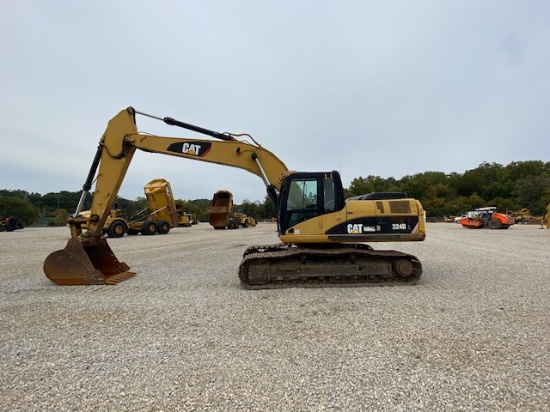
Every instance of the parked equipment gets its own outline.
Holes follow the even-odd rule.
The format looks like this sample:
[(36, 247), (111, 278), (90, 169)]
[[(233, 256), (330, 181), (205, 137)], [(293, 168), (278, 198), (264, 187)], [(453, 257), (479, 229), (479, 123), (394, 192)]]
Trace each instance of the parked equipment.
[(251, 216), (249, 216), (242, 212), (238, 211), (234, 211), (233, 216), (234, 214), (234, 219), (238, 222), (239, 226), (245, 228), (249, 227), (253, 227), (257, 225), (257, 222), (255, 218)]
[[(102, 235), (102, 229), (136, 149), (241, 168), (261, 177), (271, 198), (277, 206), (277, 222), (280, 244), (252, 246), (245, 250), (239, 269), (239, 278), (243, 286), (252, 289), (291, 287), (360, 286), (414, 283), (422, 274), (421, 264), (414, 255), (391, 250), (375, 250), (363, 242), (423, 241), (426, 237), (423, 207), (417, 199), (391, 196), (382, 193), (371, 199), (346, 200), (340, 176), (337, 171), (323, 172), (290, 172), (282, 161), (247, 135), (254, 143), (236, 140), (236, 135), (212, 131), (167, 117), (161, 118), (141, 113), (130, 107), (111, 119), (101, 140), (83, 189), (82, 195), (75, 214), (68, 219), (71, 235), (66, 247), (49, 255), (44, 262), (44, 272), (51, 281), (60, 285), (113, 284), (134, 276), (128, 265), (118, 260)], [(138, 132), (135, 119), (137, 113), (216, 138), (222, 141), (157, 136)], [(83, 218), (80, 214), (83, 202), (97, 173), (90, 218)], [(82, 231), (82, 223), (88, 223), (88, 231)]]
[(462, 218), (457, 222), (466, 228), (478, 229), (486, 227), (492, 229), (506, 229), (515, 224), (514, 218), (506, 214), (497, 212), (495, 207), (485, 207), (476, 209), (467, 213), (466, 217)]
[(209, 223), (216, 229), (237, 229), (240, 227), (246, 228), (250, 226), (256, 226), (256, 220), (242, 212), (233, 211), (233, 196), (231, 192), (226, 190), (219, 190), (214, 194), (211, 205), (206, 209), (209, 214)]
[(178, 226), (190, 227), (193, 225), (198, 224), (197, 214), (193, 213), (178, 212), (180, 216), (178, 223)]
[(211, 204), (207, 209), (209, 216), (209, 223), (215, 229), (238, 228), (238, 225), (234, 228), (235, 222), (231, 220), (231, 216), (233, 203), (233, 197), (232, 193), (226, 190), (219, 190), (214, 195)]
[(175, 204), (178, 216), (178, 226), (190, 227), (194, 225), (198, 224), (198, 218), (196, 213), (190, 213), (185, 211), (184, 204), (180, 201)]
[[(121, 210), (116, 207), (111, 209), (103, 226), (102, 233), (112, 238), (120, 238), (126, 234), (131, 235), (136, 235), (140, 233), (144, 235), (165, 234), (169, 233), (170, 229), (178, 225), (179, 218), (169, 182), (164, 179), (155, 179), (144, 186), (144, 190), (147, 201), (148, 207), (128, 219), (124, 218)], [(83, 218), (90, 219), (91, 210), (87, 210), (80, 213)], [(82, 229), (88, 229), (88, 223), (82, 223)]]
[[(119, 238), (123, 236), (128, 232), (129, 224), (128, 220), (124, 218), (121, 210), (116, 207), (111, 209), (108, 217), (105, 222), (102, 230), (103, 234), (108, 236), (112, 238)], [(81, 212), (81, 216), (84, 217), (89, 218), (90, 214), (90, 210), (86, 210)], [(83, 229), (87, 229), (87, 224), (83, 224), (82, 227)]]
[(520, 223), (524, 223), (524, 224), (528, 223), (531, 217), (531, 213), (529, 209), (527, 208), (521, 208), (523, 209), (512, 211), (514, 210), (510, 210), (506, 211), (506, 215), (513, 217), (516, 224)]
[(174, 199), (170, 183), (164, 179), (155, 179), (145, 185), (144, 190), (150, 213), (142, 224), (140, 228), (136, 227), (130, 227), (128, 231), (129, 235), (140, 233), (147, 235), (151, 235), (156, 233), (163, 234), (167, 234), (171, 228), (178, 226), (179, 216)]
[(541, 215), (533, 215), (530, 210), (526, 208), (522, 208), (522, 209), (514, 211), (507, 211), (506, 214), (514, 218), (516, 224), (520, 223), (523, 224), (540, 224), (544, 217)]
[(0, 220), (0, 232), (11, 232), (15, 230), (22, 229), (24, 228), (23, 222), (16, 216), (11, 216)]

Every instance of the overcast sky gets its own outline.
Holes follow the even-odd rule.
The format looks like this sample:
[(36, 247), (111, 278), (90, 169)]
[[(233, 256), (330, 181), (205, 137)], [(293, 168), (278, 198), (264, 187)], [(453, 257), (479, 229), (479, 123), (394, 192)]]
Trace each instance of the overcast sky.
[[(1, 138), (0, 189), (19, 189), (43, 194), (65, 190), (79, 191), (87, 176), (98, 142), (110, 118), (129, 106), (162, 117), (168, 116), (219, 132), (248, 133), (283, 160), (289, 169), (311, 171), (340, 170), (345, 188), (356, 177), (372, 175), (398, 178), (427, 171), (464, 172), (486, 161), (506, 165), (513, 161), (550, 160), (550, 0), (421, 0), (417, 1), (323, 0), (180, 0), (86, 1), (0, 0), (0, 82), (0, 134)], [(261, 179), (242, 170), (139, 151), (133, 160), (119, 195), (132, 200), (143, 195), (143, 185), (155, 178), (169, 179), (176, 198), (190, 200), (211, 197), (219, 188), (232, 191), (236, 201), (264, 201), (265, 190)], [(161, 136), (205, 137), (138, 116), (138, 130)]]

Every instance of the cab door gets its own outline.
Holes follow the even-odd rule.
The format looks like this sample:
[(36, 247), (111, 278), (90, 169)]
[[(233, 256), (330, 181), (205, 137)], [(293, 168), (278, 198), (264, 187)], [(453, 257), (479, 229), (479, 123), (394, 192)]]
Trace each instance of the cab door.
[[(332, 227), (335, 222), (341, 221), (341, 213), (334, 213), (345, 209), (345, 202), (339, 174), (334, 172), (296, 173), (288, 177), (281, 189), (281, 204), (279, 210), (280, 233), (285, 233), (285, 231), (301, 223), (308, 222), (306, 231), (308, 235), (323, 235), (326, 227)], [(313, 217), (318, 219), (310, 221)]]

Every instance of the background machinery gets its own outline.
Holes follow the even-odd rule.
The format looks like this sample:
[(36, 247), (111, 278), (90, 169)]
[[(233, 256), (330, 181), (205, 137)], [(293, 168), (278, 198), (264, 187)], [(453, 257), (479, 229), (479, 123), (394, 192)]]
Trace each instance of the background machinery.
[[(172, 227), (178, 226), (179, 218), (172, 192), (170, 184), (166, 179), (155, 179), (144, 186), (144, 191), (148, 206), (147, 208), (141, 211), (136, 215), (126, 219), (117, 207), (112, 208), (104, 223), (102, 233), (112, 238), (119, 238), (126, 234), (131, 235), (136, 235), (140, 233), (144, 235), (167, 234)], [(81, 217), (90, 218), (91, 211), (81, 211)], [(88, 229), (87, 223), (83, 223), (81, 228)]]
[[(112, 238), (118, 238), (124, 236), (128, 231), (129, 224), (128, 220), (124, 217), (122, 211), (115, 204), (109, 214), (105, 222), (102, 230), (103, 234), (108, 236)], [(81, 212), (81, 216), (86, 217), (90, 216), (90, 210), (85, 210)], [(83, 224), (83, 229), (87, 229), (87, 225)]]
[(514, 211), (507, 211), (506, 214), (514, 218), (516, 224), (520, 223), (523, 224), (542, 224), (544, 219), (544, 215), (533, 215), (528, 208), (524, 208)]
[(193, 225), (198, 224), (198, 219), (196, 213), (187, 213), (183, 211), (179, 212), (180, 217), (178, 222), (178, 226), (190, 227)]
[[(118, 260), (102, 235), (102, 230), (136, 149), (240, 168), (258, 176), (263, 180), (269, 195), (277, 207), (277, 227), (281, 244), (248, 246), (239, 267), (239, 278), (242, 285), (250, 289), (292, 287), (359, 286), (414, 283), (422, 274), (421, 264), (415, 256), (394, 250), (375, 250), (364, 242), (422, 241), (426, 237), (423, 206), (417, 199), (378, 194), (375, 199), (346, 200), (340, 176), (337, 171), (319, 172), (291, 172), (280, 159), (257, 143), (251, 136), (245, 135), (254, 142), (238, 141), (234, 134), (216, 132), (182, 122), (169, 117), (161, 118), (143, 113), (129, 107), (110, 120), (99, 144), (75, 212), (68, 220), (71, 236), (65, 248), (51, 253), (44, 262), (44, 274), (53, 282), (60, 285), (115, 284), (134, 275), (128, 265)], [(135, 119), (137, 113), (209, 136), (219, 140), (167, 137), (138, 132)], [(84, 200), (97, 174), (89, 218), (80, 214)], [(87, 224), (87, 230), (83, 231), (82, 224)]]
[(530, 210), (527, 208), (523, 208), (519, 210), (510, 210), (506, 211), (506, 215), (507, 215), (513, 218), (516, 224), (521, 223), (526, 224), (530, 222), (533, 218), (532, 218)]
[(515, 224), (514, 218), (506, 214), (497, 212), (495, 207), (485, 207), (476, 209), (467, 213), (466, 216), (458, 220), (459, 224), (466, 228), (471, 228), (478, 229), (487, 227), (491, 229), (506, 229)]
[(257, 225), (257, 222), (255, 218), (251, 216), (249, 216), (243, 212), (239, 211), (234, 211), (233, 213), (234, 219), (238, 222), (239, 226), (245, 228), (249, 227), (253, 227)]
[(15, 230), (22, 229), (24, 228), (24, 225), (22, 221), (16, 216), (12, 216), (1, 219), (0, 220), (0, 232), (11, 232)]
[(226, 190), (219, 190), (214, 194), (211, 205), (207, 209), (209, 216), (209, 224), (214, 227), (214, 229), (238, 228), (238, 225), (232, 218), (233, 197), (232, 193)]
[(231, 192), (226, 190), (219, 190), (214, 194), (211, 205), (206, 209), (209, 214), (209, 223), (216, 229), (237, 229), (240, 227), (246, 228), (250, 226), (256, 226), (256, 220), (252, 217), (246, 215), (245, 213), (233, 210), (233, 196)]
[[(155, 179), (145, 185), (144, 190), (149, 210), (149, 214), (138, 231), (143, 234), (155, 234), (155, 232), (161, 234), (167, 234), (171, 228), (178, 226), (179, 219), (180, 217), (177, 210), (170, 183), (164, 179)], [(129, 228), (128, 234), (137, 234), (136, 229)]]
[(183, 204), (180, 200), (179, 202), (175, 203), (176, 208), (179, 218), (178, 222), (178, 226), (190, 227), (199, 223), (199, 221), (196, 213), (190, 213), (185, 210), (184, 202)]

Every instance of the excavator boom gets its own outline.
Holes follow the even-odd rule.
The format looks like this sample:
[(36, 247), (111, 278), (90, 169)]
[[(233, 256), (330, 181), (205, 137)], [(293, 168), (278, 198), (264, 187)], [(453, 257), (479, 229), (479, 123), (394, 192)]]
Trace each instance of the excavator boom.
[[(243, 141), (238, 141), (231, 135), (214, 132), (168, 118), (160, 119), (168, 124), (182, 127), (218, 138), (222, 141), (167, 137), (138, 133), (135, 119), (136, 111), (130, 106), (109, 121), (107, 128), (100, 141), (86, 181), (83, 186), (83, 192), (75, 214), (68, 219), (71, 232), (71, 238), (65, 249), (54, 252), (47, 257), (44, 263), (44, 272), (51, 281), (59, 285), (112, 284), (124, 280), (134, 275), (126, 264), (118, 260), (102, 235), (103, 228), (123, 181), (136, 149), (144, 151), (208, 162), (244, 169), (262, 178), (269, 194), (276, 202), (281, 182), (287, 169), (283, 162), (270, 152), (260, 146)], [(86, 196), (97, 173), (97, 179), (89, 218), (80, 216)], [(87, 230), (83, 231), (82, 224), (86, 225)]]

